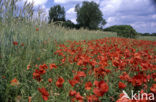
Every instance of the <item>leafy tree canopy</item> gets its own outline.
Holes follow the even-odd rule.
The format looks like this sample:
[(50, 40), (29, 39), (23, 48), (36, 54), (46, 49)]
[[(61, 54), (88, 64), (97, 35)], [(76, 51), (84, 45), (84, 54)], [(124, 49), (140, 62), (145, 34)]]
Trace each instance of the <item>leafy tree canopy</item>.
[(65, 21), (65, 11), (64, 7), (61, 7), (60, 5), (56, 5), (52, 7), (51, 7), (49, 11), (49, 24), (52, 20), (53, 22), (58, 21)]
[(135, 38), (137, 34), (137, 32), (136, 32), (134, 28), (133, 30), (133, 27), (129, 25), (115, 25), (104, 29), (104, 31), (105, 31), (117, 32), (117, 35), (121, 37), (131, 38)]
[(96, 29), (100, 27), (98, 26), (102, 26), (106, 24), (105, 18), (104, 20), (102, 16), (103, 16), (103, 15), (99, 8), (99, 5), (92, 1), (93, 2), (88, 2), (84, 1), (82, 4), (82, 5), (81, 7), (78, 3), (75, 7), (75, 11), (77, 12), (77, 19), (76, 19), (78, 23), (78, 25), (80, 25), (82, 27), (90, 29)]

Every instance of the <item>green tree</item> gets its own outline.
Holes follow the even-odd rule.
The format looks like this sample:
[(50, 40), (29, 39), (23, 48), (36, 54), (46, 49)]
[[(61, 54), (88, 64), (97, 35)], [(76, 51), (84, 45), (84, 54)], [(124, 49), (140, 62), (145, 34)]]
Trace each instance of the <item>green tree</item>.
[(129, 25), (115, 25), (104, 29), (104, 31), (118, 32), (117, 33), (117, 35), (120, 37), (133, 38), (135, 38), (137, 36), (137, 32), (136, 32), (134, 28), (133, 30), (133, 27)]
[(77, 12), (77, 19), (76, 19), (78, 23), (78, 25), (80, 25), (82, 27), (90, 29), (95, 29), (100, 28), (98, 27), (102, 25), (103, 27), (106, 23), (105, 19), (103, 19), (102, 15), (103, 17), (103, 15), (99, 8), (99, 5), (92, 1), (93, 2), (88, 2), (84, 1), (82, 4), (81, 8), (79, 4), (78, 3), (75, 7), (75, 11)]
[(49, 11), (49, 24), (52, 20), (53, 22), (60, 21), (65, 21), (65, 11), (64, 7), (61, 7), (60, 5), (56, 5), (52, 7), (51, 7)]
[(74, 28), (75, 26), (75, 24), (70, 20), (68, 20), (64, 22), (63, 25), (65, 27), (70, 28)]

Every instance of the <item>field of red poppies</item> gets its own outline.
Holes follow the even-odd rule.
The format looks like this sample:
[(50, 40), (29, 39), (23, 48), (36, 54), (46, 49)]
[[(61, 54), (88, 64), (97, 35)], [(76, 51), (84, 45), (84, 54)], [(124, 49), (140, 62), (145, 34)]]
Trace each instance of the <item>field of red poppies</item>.
[[(85, 41), (86, 40), (78, 41), (67, 41), (62, 44), (57, 44), (56, 42), (57, 49), (54, 53), (57, 58), (50, 63), (31, 65), (27, 66), (27, 70), (32, 71), (32, 77), (36, 84), (36, 94), (28, 97), (29, 102), (36, 100), (41, 100), (51, 102), (64, 102), (62, 101), (71, 102), (131, 102), (155, 102), (156, 100), (156, 48), (156, 42), (152, 41), (147, 41), (130, 39), (122, 38), (117, 38), (106, 38), (102, 39)], [(10, 83), (15, 85), (18, 84), (18, 79), (15, 79)], [(123, 89), (130, 97), (124, 97)], [(132, 91), (135, 93), (131, 96)]]

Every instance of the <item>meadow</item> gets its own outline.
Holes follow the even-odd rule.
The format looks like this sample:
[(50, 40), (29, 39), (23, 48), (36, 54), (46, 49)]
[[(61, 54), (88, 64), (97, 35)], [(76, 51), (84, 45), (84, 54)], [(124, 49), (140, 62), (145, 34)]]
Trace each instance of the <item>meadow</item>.
[[(115, 33), (98, 31), (90, 31), (83, 29), (77, 30), (64, 28), (53, 24), (34, 25), (32, 21), (32, 23), (19, 22), (12, 20), (11, 22), (5, 23), (0, 24), (0, 67), (0, 96), (1, 102), (28, 102), (37, 102), (46, 100), (49, 102), (60, 102), (67, 101), (65, 102), (76, 101), (86, 101), (91, 102), (103, 100), (103, 102), (114, 102), (118, 99), (120, 94), (122, 93), (122, 89), (129, 90), (139, 90), (144, 89), (144, 91), (149, 93), (155, 79), (155, 53), (155, 49), (156, 45), (155, 41), (149, 41), (153, 38), (149, 38), (145, 40), (138, 40), (142, 38), (135, 39), (118, 38)], [(124, 73), (129, 79), (120, 78)], [(137, 85), (137, 80), (138, 81), (141, 80), (139, 85)], [(101, 85), (104, 85), (105, 88), (103, 90)], [(145, 82), (140, 79), (142, 76)], [(136, 81), (129, 81), (135, 79), (136, 77)], [(123, 101), (117, 101), (120, 102), (125, 102)], [(146, 86), (146, 89), (143, 87)], [(149, 79), (148, 81), (145, 79)]]
[[(37, 20), (31, 21), (20, 20), (12, 18), (8, 20), (0, 23), (0, 102), (45, 102), (43, 101), (52, 102), (156, 102), (156, 71), (156, 37), (145, 37), (139, 36), (135, 39), (123, 38), (119, 38), (115, 32), (91, 31), (84, 29), (70, 29), (54, 25), (53, 23), (49, 24)], [(147, 93), (147, 96), (138, 96), (135, 100), (124, 98), (122, 98), (124, 89), (129, 95), (133, 89), (137, 94)], [(148, 93), (153, 93), (154, 97), (149, 95), (152, 95)]]

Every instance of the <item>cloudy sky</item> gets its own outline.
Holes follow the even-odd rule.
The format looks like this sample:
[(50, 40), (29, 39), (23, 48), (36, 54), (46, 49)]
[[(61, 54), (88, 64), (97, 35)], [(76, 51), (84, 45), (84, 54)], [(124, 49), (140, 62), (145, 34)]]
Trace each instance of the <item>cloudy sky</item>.
[[(110, 26), (115, 25), (127, 24), (133, 26), (136, 30), (136, 31), (145, 33), (146, 32), (151, 32), (149, 33), (156, 32), (156, 9), (152, 3), (151, 4), (151, 0), (35, 0), (33, 1), (35, 1), (35, 7), (40, 6), (46, 9), (48, 15), (48, 12), (49, 8), (55, 5), (60, 4), (60, 5), (65, 7), (66, 13), (66, 19), (68, 19), (76, 23), (76, 13), (74, 10), (75, 5), (79, 3), (79, 4), (83, 2), (84, 1), (93, 1), (99, 4), (100, 5), (100, 9), (103, 13), (103, 18), (106, 19), (107, 23), (105, 26), (106, 27)], [(32, 0), (27, 0), (27, 1), (31, 2), (34, 0)]]

